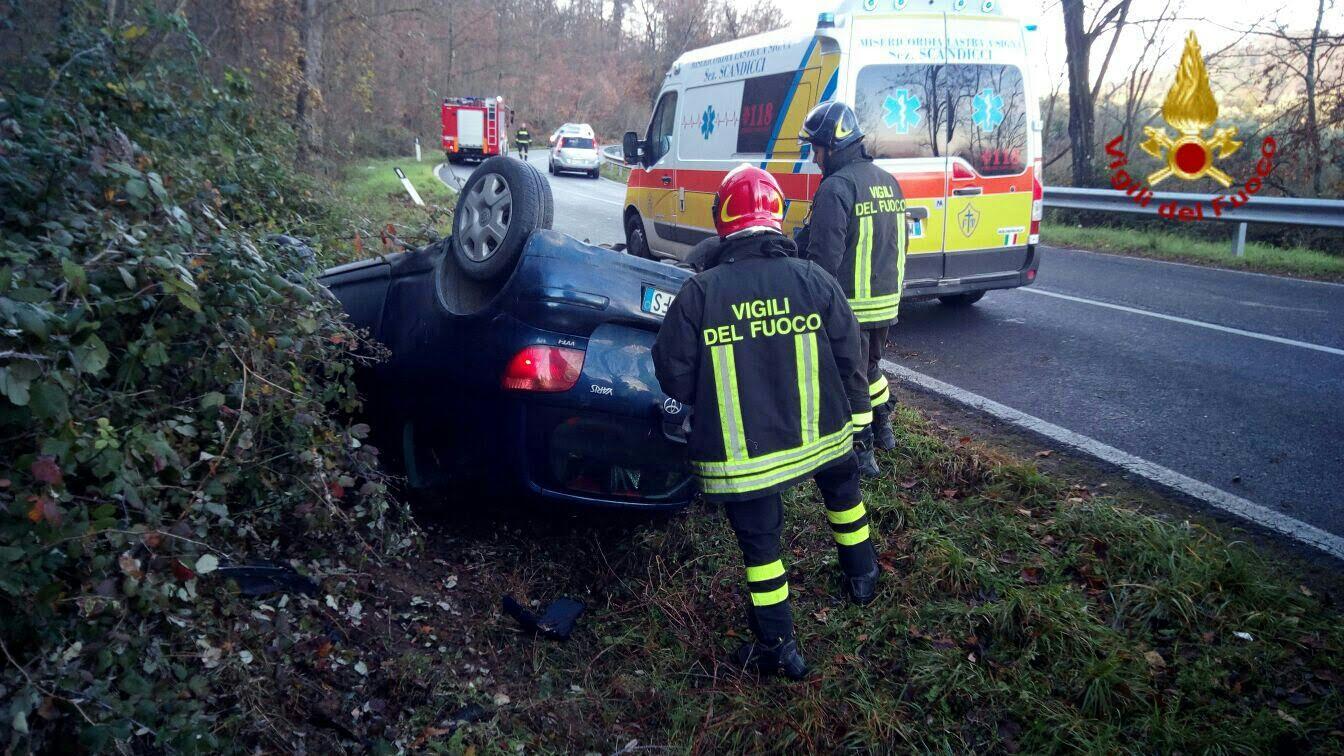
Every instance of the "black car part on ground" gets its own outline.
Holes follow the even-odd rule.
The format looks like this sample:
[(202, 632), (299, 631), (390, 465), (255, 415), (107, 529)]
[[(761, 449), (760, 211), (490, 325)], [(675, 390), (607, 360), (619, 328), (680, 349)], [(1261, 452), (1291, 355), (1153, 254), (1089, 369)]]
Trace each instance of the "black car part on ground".
[(557, 599), (549, 604), (540, 616), (529, 610), (511, 596), (505, 595), (501, 601), (503, 611), (517, 621), (522, 628), (554, 640), (566, 640), (572, 633), (585, 607), (581, 602), (565, 597)]

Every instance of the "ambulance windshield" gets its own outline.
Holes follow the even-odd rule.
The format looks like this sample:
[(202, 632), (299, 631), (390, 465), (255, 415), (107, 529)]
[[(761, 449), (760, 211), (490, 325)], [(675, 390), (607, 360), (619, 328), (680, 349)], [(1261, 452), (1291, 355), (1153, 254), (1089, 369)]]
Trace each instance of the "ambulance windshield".
[(972, 64), (884, 64), (865, 67), (858, 74), (855, 103), (870, 154), (877, 158), (918, 158), (956, 156), (964, 158), (981, 176), (1016, 175), (1025, 169), (1028, 129), (1023, 81), (1020, 70), (1016, 66)]

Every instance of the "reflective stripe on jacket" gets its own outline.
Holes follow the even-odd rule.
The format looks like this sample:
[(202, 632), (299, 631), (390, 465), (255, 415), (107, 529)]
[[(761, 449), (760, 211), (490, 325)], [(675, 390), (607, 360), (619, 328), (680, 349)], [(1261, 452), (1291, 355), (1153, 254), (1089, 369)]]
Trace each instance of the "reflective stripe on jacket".
[(652, 351), (656, 374), (664, 393), (695, 408), (688, 451), (703, 494), (714, 500), (753, 498), (784, 489), (851, 454), (853, 426), (871, 423), (871, 408), (857, 322), (836, 281), (815, 265), (791, 256), (797, 248), (779, 234), (764, 234), (727, 241), (713, 255), (709, 268), (688, 281), (670, 306)]
[(529, 131), (525, 129), (520, 129), (516, 132), (514, 140), (516, 144), (523, 145), (530, 145), (532, 140)]
[(903, 284), (907, 238), (905, 219), (906, 204), (898, 182), (888, 173), (862, 154), (860, 144), (831, 156), (827, 174), (814, 196), (810, 221), (800, 240), (804, 247), (803, 258), (816, 262), (838, 280), (862, 328), (874, 328), (896, 323)]

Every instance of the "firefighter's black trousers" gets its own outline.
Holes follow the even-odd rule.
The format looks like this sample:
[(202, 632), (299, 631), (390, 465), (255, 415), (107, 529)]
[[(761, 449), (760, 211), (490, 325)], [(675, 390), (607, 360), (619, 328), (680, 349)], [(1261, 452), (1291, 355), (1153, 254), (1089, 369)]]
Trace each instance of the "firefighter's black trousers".
[(871, 407), (874, 412), (886, 412), (885, 406), (891, 398), (887, 379), (880, 365), (889, 329), (888, 325), (877, 328), (862, 330), (860, 342), (863, 350), (863, 357), (867, 366), (867, 379), (869, 383)]
[[(750, 603), (749, 622), (759, 642), (770, 645), (793, 636), (793, 625), (788, 596), (787, 572), (781, 557), (781, 535), (783, 524), (783, 505), (779, 492), (758, 498), (725, 503), (725, 509), (743, 554), (746, 570)], [(831, 528), (837, 545), (842, 570), (848, 577), (870, 574), (876, 562), (870, 538), (867, 512), (861, 500), (858, 465), (852, 454), (845, 461), (817, 473), (814, 478), (822, 494)]]

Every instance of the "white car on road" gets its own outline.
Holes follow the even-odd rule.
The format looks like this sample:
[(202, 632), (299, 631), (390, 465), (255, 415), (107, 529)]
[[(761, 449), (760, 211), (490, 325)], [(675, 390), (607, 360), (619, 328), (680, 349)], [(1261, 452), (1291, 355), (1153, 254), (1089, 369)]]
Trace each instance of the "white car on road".
[(602, 157), (597, 148), (595, 139), (590, 136), (560, 136), (553, 147), (549, 158), (549, 172), (555, 176), (564, 171), (582, 172), (595, 179), (599, 176)]

